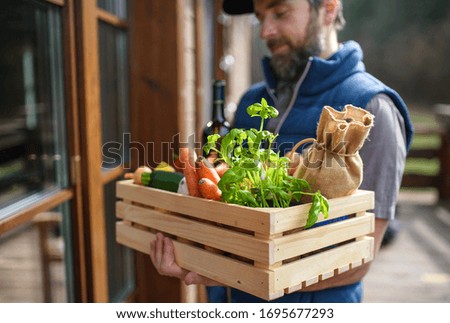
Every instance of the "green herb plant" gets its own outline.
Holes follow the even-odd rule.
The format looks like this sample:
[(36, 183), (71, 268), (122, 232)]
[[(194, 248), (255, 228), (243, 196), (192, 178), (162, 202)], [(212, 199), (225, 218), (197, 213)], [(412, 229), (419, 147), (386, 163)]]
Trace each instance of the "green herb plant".
[(299, 202), (303, 195), (308, 195), (312, 197), (312, 201), (308, 219), (305, 228), (310, 228), (317, 220), (321, 211), (326, 219), (329, 207), (327, 199), (318, 191), (312, 192), (309, 184), (306, 180), (294, 177), (288, 174), (290, 160), (271, 149), (273, 143), (277, 136), (269, 131), (263, 129), (265, 119), (278, 117), (277, 109), (269, 105), (263, 97), (260, 103), (255, 103), (247, 108), (247, 113), (252, 117), (261, 117), (260, 129), (252, 128), (248, 130), (235, 128), (222, 138), (217, 134), (208, 136), (208, 141), (203, 148), (207, 154), (214, 150), (218, 155), (219, 159), (227, 163), (231, 167), (225, 173), (219, 182), (219, 187), (222, 192), (222, 198), (225, 202), (252, 207), (277, 207), (284, 208)]

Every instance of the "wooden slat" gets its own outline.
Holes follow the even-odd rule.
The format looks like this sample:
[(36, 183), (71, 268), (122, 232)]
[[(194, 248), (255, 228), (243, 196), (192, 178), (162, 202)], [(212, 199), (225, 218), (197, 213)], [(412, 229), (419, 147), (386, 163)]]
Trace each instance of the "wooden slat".
[(301, 255), (335, 244), (374, 232), (374, 216), (371, 212), (359, 217), (307, 230), (273, 239), (273, 241), (257, 239), (252, 236), (229, 230), (212, 225), (149, 209), (131, 205), (123, 202), (117, 202), (117, 217), (130, 222), (136, 223), (186, 239), (257, 261), (266, 265), (271, 265), (284, 260)]
[[(256, 268), (252, 266), (217, 254), (211, 253), (202, 249), (189, 245), (174, 240), (176, 262), (181, 267), (189, 271), (193, 271), (229, 286), (242, 290), (262, 298), (268, 299), (268, 295), (263, 291), (267, 290), (271, 291), (273, 286), (269, 286), (271, 281), (273, 282), (272, 272), (262, 269)], [(149, 253), (150, 242), (155, 239), (155, 234), (137, 229), (124, 223), (116, 223), (117, 241), (122, 244), (144, 253)], [(282, 296), (284, 292), (269, 292), (271, 298)]]
[(250, 235), (232, 231), (209, 224), (187, 219), (182, 217), (140, 207), (121, 202), (117, 202), (116, 215), (122, 219), (164, 232), (172, 234), (185, 239), (219, 249), (237, 255), (265, 263), (269, 263), (269, 249), (272, 248), (273, 243), (258, 239)]
[(437, 125), (431, 125), (420, 123), (416, 123), (414, 126), (414, 134), (417, 135), (433, 135), (431, 134), (437, 135), (441, 135), (444, 131), (441, 126)]
[[(374, 208), (374, 193), (370, 191), (359, 190), (351, 196), (342, 197), (329, 200), (329, 216), (326, 220), (321, 213), (319, 217), (318, 223), (328, 220), (355, 213), (362, 211), (371, 210)], [(279, 209), (272, 211), (274, 217), (272, 221), (273, 225), (272, 232), (275, 233), (284, 232), (293, 229), (303, 227), (305, 226), (308, 215), (310, 205), (308, 204), (291, 207), (286, 209)]]
[(304, 254), (342, 242), (368, 234), (372, 233), (375, 229), (374, 224), (374, 213), (366, 213), (366, 215), (329, 224), (319, 227), (284, 236), (280, 238), (274, 239), (274, 250), (273, 261), (280, 261)]
[(257, 232), (269, 234), (270, 230), (270, 210), (265, 211), (260, 209), (256, 209), (223, 203), (184, 195), (141, 186), (133, 184), (132, 181), (119, 181), (116, 187), (116, 197), (126, 199), (146, 205), (164, 209), (173, 212), (189, 215), (200, 219), (207, 220)]
[(128, 28), (128, 24), (126, 20), (124, 20), (117, 16), (105, 10), (100, 8), (96, 8), (96, 14), (99, 20), (100, 20), (110, 25), (114, 26), (118, 28), (124, 29)]
[[(305, 204), (284, 209), (268, 208), (251, 208), (188, 196), (136, 185), (129, 181), (121, 181), (117, 183), (116, 192), (117, 197), (137, 202), (146, 205), (192, 216), (198, 218), (241, 228), (265, 235), (275, 234), (303, 227), (306, 223), (310, 206), (310, 204)], [(369, 191), (359, 191), (351, 196), (333, 199), (329, 200), (330, 210), (328, 219), (331, 219), (358, 212), (373, 209), (374, 205), (374, 193)], [(318, 222), (327, 220), (320, 216)]]
[(61, 190), (50, 196), (39, 201), (33, 205), (27, 208), (22, 209), (16, 213), (13, 214), (7, 218), (0, 221), (0, 235), (1, 235), (25, 223), (30, 221), (34, 216), (40, 213), (50, 210), (63, 203), (69, 200), (73, 197), (73, 192), (70, 190)]
[(439, 150), (437, 149), (411, 149), (408, 153), (407, 157), (410, 158), (422, 158), (429, 159), (438, 158), (439, 156)]
[(104, 194), (101, 169), (102, 161), (101, 147), (102, 147), (101, 119), (100, 78), (98, 20), (96, 14), (96, 1), (74, 1), (78, 35), (77, 42), (78, 84), (80, 123), (81, 152), (82, 176), (86, 181), (81, 182), (84, 206), (83, 210), (84, 222), (89, 249), (88, 260), (88, 267), (89, 281), (92, 285), (88, 288), (88, 299), (95, 302), (105, 302), (109, 301), (107, 257)]
[(113, 181), (122, 176), (125, 172), (125, 170), (121, 167), (116, 167), (116, 168), (105, 170), (102, 173), (102, 184), (105, 185)]
[(364, 239), (340, 246), (287, 264), (281, 267), (274, 269), (275, 275), (275, 290), (282, 290), (291, 286), (295, 286), (300, 283), (308, 281), (317, 277), (319, 272), (325, 274), (342, 267), (346, 266), (351, 263), (356, 259), (365, 259), (369, 261), (373, 253), (374, 243), (372, 237), (365, 237)]
[(45, 0), (45, 1), (58, 6), (63, 7), (65, 4), (65, 0)]
[(438, 187), (439, 181), (439, 180), (438, 176), (425, 175), (415, 174), (405, 174), (403, 177), (401, 186), (404, 187)]

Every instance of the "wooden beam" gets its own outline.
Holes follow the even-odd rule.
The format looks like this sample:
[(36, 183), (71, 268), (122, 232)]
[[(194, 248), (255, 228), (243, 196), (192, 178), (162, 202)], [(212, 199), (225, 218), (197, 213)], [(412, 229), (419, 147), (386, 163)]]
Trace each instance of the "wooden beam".
[(405, 174), (403, 177), (401, 186), (404, 187), (438, 187), (439, 179), (437, 176), (433, 176), (416, 174)]
[(63, 7), (65, 5), (66, 1), (64, 0), (45, 0), (45, 1), (58, 6)]
[(63, 12), (63, 25), (64, 55), (66, 58), (64, 62), (66, 105), (67, 120), (66, 121), (68, 137), (68, 152), (71, 159), (70, 171), (73, 175), (71, 181), (73, 192), (73, 198), (71, 201), (71, 213), (70, 222), (72, 241), (74, 296), (74, 302), (88, 302), (87, 262), (86, 239), (84, 229), (83, 203), (82, 196), (81, 177), (81, 172), (74, 172), (74, 165), (79, 169), (80, 153), (80, 137), (78, 101), (77, 80), (77, 63), (75, 31), (75, 23), (74, 0), (67, 0)]
[(34, 216), (38, 214), (49, 210), (69, 200), (74, 196), (71, 190), (62, 190), (50, 196), (41, 200), (29, 207), (23, 208), (5, 219), (0, 221), (0, 235), (9, 231), (25, 223), (30, 221)]
[(100, 20), (110, 25), (114, 26), (118, 28), (124, 29), (128, 28), (128, 22), (113, 14), (103, 9), (99, 8), (96, 9), (96, 14), (99, 20)]
[(101, 152), (102, 142), (101, 134), (100, 77), (98, 39), (98, 22), (96, 14), (96, 0), (75, 1), (77, 17), (77, 28), (79, 32), (77, 42), (77, 60), (79, 64), (78, 86), (79, 92), (80, 121), (82, 126), (80, 130), (80, 136), (82, 141), (81, 162), (82, 178), (89, 179), (82, 183), (84, 227), (87, 239), (87, 246), (89, 251), (87, 268), (90, 272), (88, 281), (90, 285), (88, 299), (93, 302), (105, 302), (109, 301), (108, 292), (108, 281), (105, 215), (101, 168), (102, 158)]

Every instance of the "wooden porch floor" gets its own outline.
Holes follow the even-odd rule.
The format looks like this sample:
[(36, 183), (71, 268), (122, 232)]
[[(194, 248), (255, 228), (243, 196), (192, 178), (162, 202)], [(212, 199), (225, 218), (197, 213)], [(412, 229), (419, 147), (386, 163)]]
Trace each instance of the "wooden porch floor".
[[(37, 303), (44, 302), (43, 284), (41, 264), (40, 260), (39, 237), (37, 228), (33, 225), (29, 224), (5, 235), (0, 238), (0, 303), (24, 303), (24, 302)], [(50, 264), (51, 290), (51, 297), (52, 302), (65, 302), (67, 298), (66, 294), (64, 266), (64, 262), (54, 262)], [(62, 240), (52, 237), (54, 244), (61, 244)]]

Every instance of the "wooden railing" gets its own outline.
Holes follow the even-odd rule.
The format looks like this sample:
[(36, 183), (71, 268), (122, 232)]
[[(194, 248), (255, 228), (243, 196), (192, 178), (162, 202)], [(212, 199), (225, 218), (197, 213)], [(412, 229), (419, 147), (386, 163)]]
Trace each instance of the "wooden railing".
[(439, 160), (439, 174), (431, 175), (416, 173), (408, 173), (404, 175), (402, 182), (402, 187), (414, 187), (419, 188), (432, 187), (438, 190), (440, 199), (450, 199), (450, 105), (437, 105), (435, 108), (435, 114), (440, 126), (438, 127), (434, 127), (418, 124), (415, 125), (415, 136), (426, 135), (432, 135), (439, 136), (440, 140), (440, 146), (435, 148), (412, 148), (408, 154), (407, 159), (419, 158), (428, 160), (437, 159)]

